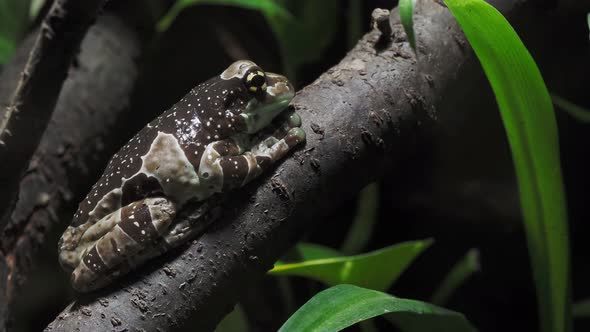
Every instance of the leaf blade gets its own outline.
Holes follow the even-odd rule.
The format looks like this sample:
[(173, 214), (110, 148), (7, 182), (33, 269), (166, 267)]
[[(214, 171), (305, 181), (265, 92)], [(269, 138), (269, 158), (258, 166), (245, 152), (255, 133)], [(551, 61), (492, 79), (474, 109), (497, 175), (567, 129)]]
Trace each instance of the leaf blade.
[(399, 9), (400, 19), (405, 32), (408, 38), (411, 47), (415, 53), (416, 49), (415, 33), (413, 25), (413, 14), (416, 0), (400, 0), (398, 5)]
[(495, 8), (480, 0), (444, 0), (459, 23), (476, 54), (494, 91), (511, 148), (517, 177), (529, 252), (537, 292), (541, 328), (545, 331), (569, 331), (571, 327), (569, 277), (569, 242), (566, 221), (565, 197), (561, 172), (556, 122), (550, 97), (539, 70), (531, 56), (514, 30), (502, 15)]
[(475, 330), (462, 314), (454, 312), (426, 303), (413, 300), (397, 298), (385, 293), (350, 285), (343, 284), (325, 290), (317, 294), (304, 305), (284, 323), (278, 332), (309, 331), (338, 331), (367, 319), (386, 314), (391, 315), (388, 319), (402, 326), (404, 331), (444, 331), (439, 329), (444, 327), (446, 331), (471, 332)]
[(278, 265), (268, 272), (272, 275), (284, 275), (308, 277), (322, 282), (328, 285), (334, 285), (346, 283), (378, 290), (387, 290), (414, 259), (432, 244), (431, 240), (405, 242), (356, 256), (333, 257), (310, 260), (301, 262)]

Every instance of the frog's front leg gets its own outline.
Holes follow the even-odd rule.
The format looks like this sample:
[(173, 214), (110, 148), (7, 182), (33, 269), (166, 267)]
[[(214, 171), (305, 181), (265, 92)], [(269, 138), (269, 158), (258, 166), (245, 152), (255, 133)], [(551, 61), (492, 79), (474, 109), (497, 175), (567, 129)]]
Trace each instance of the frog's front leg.
[(301, 121), (296, 114), (278, 129), (272, 135), (262, 139), (252, 147), (252, 143), (249, 138), (242, 136), (236, 136), (230, 139), (214, 142), (206, 148), (198, 170), (199, 177), (208, 183), (210, 188), (217, 187), (219, 192), (225, 192), (231, 189), (243, 186), (258, 176), (288, 153), (294, 147), (305, 140), (305, 133), (299, 126)]
[(171, 224), (176, 214), (176, 207), (174, 203), (164, 197), (153, 197), (134, 202), (115, 211), (90, 227), (84, 234), (79, 243), (86, 249), (80, 254), (80, 261), (72, 274), (72, 286), (79, 291), (87, 291), (103, 286), (120, 275), (126, 273), (129, 268), (149, 258), (165, 251), (164, 247), (156, 244), (165, 242)]

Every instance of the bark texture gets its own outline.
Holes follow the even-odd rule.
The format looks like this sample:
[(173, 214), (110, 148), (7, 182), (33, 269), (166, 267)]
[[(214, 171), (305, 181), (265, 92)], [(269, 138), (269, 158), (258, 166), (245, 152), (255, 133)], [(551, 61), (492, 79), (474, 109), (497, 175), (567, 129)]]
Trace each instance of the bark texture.
[[(0, 303), (3, 303), (0, 322), (5, 319), (18, 291), (35, 265), (39, 250), (53, 231), (64, 228), (77, 206), (76, 198), (81, 196), (98, 176), (121, 137), (117, 121), (128, 108), (128, 102), (138, 74), (136, 62), (141, 47), (136, 34), (117, 18), (113, 16), (103, 16), (89, 31), (81, 45), (81, 51), (75, 64), (70, 70), (56, 105), (54, 114), (20, 183), (19, 198), (6, 228), (0, 238)], [(34, 32), (23, 43), (0, 77), (0, 104), (6, 104), (18, 80), (18, 76), (24, 67), (35, 38)]]

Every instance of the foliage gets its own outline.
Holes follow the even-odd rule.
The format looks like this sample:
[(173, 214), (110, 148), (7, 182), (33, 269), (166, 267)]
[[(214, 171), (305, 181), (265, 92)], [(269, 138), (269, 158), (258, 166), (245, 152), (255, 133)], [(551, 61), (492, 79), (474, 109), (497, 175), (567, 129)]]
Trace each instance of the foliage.
[(550, 96), (537, 66), (515, 31), (500, 13), (482, 0), (445, 0), (447, 5), (456, 18), (480, 61), (494, 91), (511, 148), (519, 186), (521, 205), (524, 218), (530, 257), (538, 296), (541, 324), (541, 329), (545, 331), (566, 331), (570, 329), (569, 269), (569, 246), (565, 197), (561, 173), (557, 128)]
[(381, 315), (387, 314), (389, 320), (405, 331), (445, 331), (468, 332), (475, 330), (463, 315), (420, 301), (397, 298), (388, 294), (373, 290), (362, 288), (356, 286), (343, 284), (325, 290), (317, 294), (305, 304), (293, 315), (286, 321), (279, 331), (283, 332), (306, 331), (338, 331), (367, 319)]
[(416, 51), (415, 33), (413, 26), (413, 14), (416, 0), (400, 0), (398, 5), (399, 9), (401, 23), (408, 38), (408, 41), (413, 50)]
[(302, 253), (302, 257), (314, 258), (295, 263), (285, 263), (279, 262), (269, 273), (273, 275), (281, 275), (302, 276), (321, 281), (328, 285), (334, 285), (346, 283), (379, 290), (387, 290), (412, 261), (431, 244), (430, 240), (406, 242), (394, 245), (361, 255), (352, 256), (334, 257), (332, 250), (325, 250), (321, 254), (317, 245), (311, 246), (304, 244), (298, 244), (298, 251)]

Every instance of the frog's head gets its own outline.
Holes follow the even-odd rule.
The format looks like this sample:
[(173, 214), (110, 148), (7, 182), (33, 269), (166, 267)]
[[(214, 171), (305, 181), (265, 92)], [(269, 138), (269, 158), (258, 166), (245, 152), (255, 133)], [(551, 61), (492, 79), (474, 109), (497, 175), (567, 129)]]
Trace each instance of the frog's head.
[(245, 97), (246, 101), (243, 105), (240, 114), (245, 120), (246, 128), (246, 133), (255, 133), (268, 125), (281, 111), (285, 109), (294, 96), (294, 88), (285, 76), (269, 72), (265, 72), (253, 62), (246, 60), (241, 60), (235, 62), (226, 69), (220, 76), (223, 80), (228, 80), (238, 78), (248, 94)]

